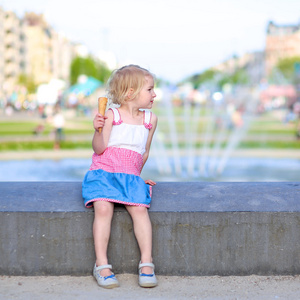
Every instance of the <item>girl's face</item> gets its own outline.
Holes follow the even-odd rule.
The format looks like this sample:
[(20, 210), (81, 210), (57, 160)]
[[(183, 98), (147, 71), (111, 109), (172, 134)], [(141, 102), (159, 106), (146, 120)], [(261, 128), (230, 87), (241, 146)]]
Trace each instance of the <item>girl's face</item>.
[(136, 99), (138, 102), (140, 106), (140, 108), (149, 109), (151, 109), (156, 95), (154, 91), (154, 81), (152, 77), (150, 76), (146, 76), (145, 79), (145, 83), (142, 89)]

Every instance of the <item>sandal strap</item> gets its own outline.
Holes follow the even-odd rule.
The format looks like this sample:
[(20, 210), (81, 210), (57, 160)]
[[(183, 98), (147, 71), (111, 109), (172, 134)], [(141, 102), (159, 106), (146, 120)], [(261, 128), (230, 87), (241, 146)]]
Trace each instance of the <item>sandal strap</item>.
[(96, 265), (96, 270), (99, 271), (103, 270), (104, 269), (112, 269), (112, 265), (107, 264), (107, 265), (98, 266), (98, 268)]
[(113, 273), (112, 275), (106, 276), (105, 275), (104, 280), (111, 279), (116, 279), (115, 275)]
[(139, 269), (143, 268), (144, 267), (151, 267), (153, 270), (153, 272), (155, 267), (153, 263), (140, 263), (139, 265)]
[(140, 276), (145, 277), (154, 277), (155, 274), (154, 273), (150, 274), (141, 273)]

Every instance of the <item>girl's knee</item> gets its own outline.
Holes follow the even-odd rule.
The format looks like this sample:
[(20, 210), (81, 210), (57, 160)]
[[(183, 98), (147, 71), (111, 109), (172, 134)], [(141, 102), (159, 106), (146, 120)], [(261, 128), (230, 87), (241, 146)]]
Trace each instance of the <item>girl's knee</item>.
[(146, 207), (138, 206), (129, 206), (131, 207), (127, 207), (128, 212), (132, 215), (136, 216), (137, 215), (141, 216), (145, 215), (143, 216), (148, 216), (148, 209)]
[(94, 203), (94, 207), (95, 215), (100, 216), (111, 216), (113, 214), (114, 206), (112, 203), (104, 201), (98, 201)]

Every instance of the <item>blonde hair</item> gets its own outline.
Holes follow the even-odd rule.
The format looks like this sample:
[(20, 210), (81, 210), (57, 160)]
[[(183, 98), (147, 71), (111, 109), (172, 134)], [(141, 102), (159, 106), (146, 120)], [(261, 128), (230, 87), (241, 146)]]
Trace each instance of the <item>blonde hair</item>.
[(107, 84), (107, 89), (108, 97), (111, 102), (115, 104), (121, 104), (125, 102), (128, 98), (128, 93), (129, 89), (133, 88), (133, 93), (129, 99), (134, 99), (138, 95), (142, 89), (144, 85), (146, 80), (145, 76), (149, 76), (155, 79), (155, 76), (146, 69), (142, 68), (137, 65), (128, 65), (114, 71), (113, 72), (110, 77)]

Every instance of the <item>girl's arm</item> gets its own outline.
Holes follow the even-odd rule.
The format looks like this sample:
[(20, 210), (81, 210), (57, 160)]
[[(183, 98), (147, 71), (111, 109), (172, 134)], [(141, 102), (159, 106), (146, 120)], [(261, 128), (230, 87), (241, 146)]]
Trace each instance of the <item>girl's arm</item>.
[[(103, 153), (107, 147), (112, 127), (113, 121), (113, 112), (110, 110), (108, 110), (105, 116), (101, 115), (102, 114), (97, 113), (93, 121), (93, 125), (95, 130), (92, 142), (92, 146), (95, 153), (99, 155)], [(100, 134), (99, 132), (99, 128), (102, 128), (102, 132)]]
[[(157, 126), (157, 117), (153, 112), (152, 115), (151, 119), (152, 127), (149, 132), (148, 138), (146, 144), (146, 150), (144, 154), (143, 155), (143, 166), (144, 166), (149, 156), (150, 148), (152, 142), (153, 136)], [(156, 183), (154, 181), (150, 180), (145, 180), (145, 183), (152, 185), (155, 185)]]

